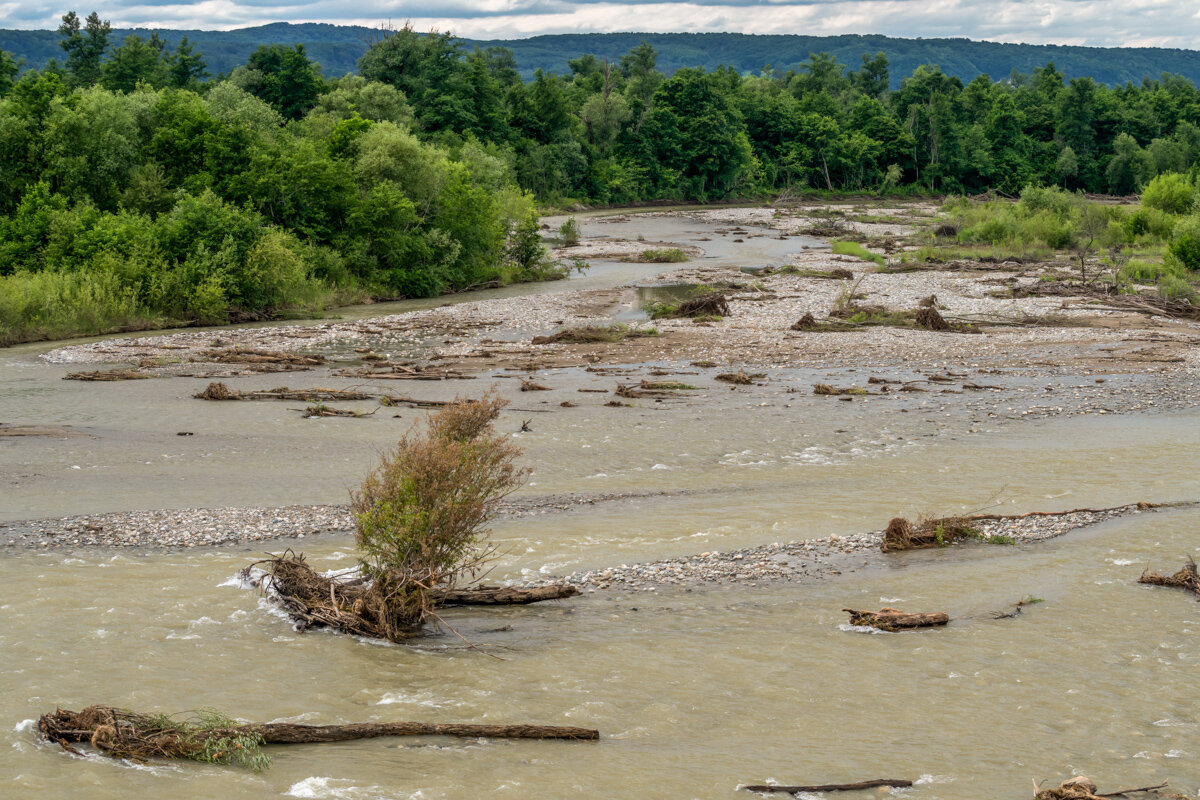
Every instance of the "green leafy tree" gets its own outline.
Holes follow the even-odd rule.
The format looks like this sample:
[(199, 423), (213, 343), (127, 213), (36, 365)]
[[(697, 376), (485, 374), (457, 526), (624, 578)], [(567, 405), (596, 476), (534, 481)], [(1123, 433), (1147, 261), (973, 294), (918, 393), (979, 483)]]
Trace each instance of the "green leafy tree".
[(163, 57), (164, 42), (155, 34), (150, 40), (146, 40), (135, 34), (130, 34), (125, 39), (122, 45), (114, 49), (101, 68), (101, 82), (104, 87), (112, 91), (127, 93), (132, 92), (140, 82), (157, 87), (166, 84), (168, 76), (168, 66)]
[(235, 71), (231, 78), (236, 85), (273, 106), (287, 119), (298, 119), (304, 116), (316, 103), (319, 96), (324, 89), (324, 83), (319, 66), (308, 58), (303, 45), (298, 44), (290, 48), (283, 45), (261, 46), (251, 54), (245, 66)]
[(173, 52), (165, 58), (168, 73), (169, 85), (175, 88), (188, 88), (193, 89), (208, 76), (207, 66), (202, 54), (194, 50), (187, 37), (183, 36)]

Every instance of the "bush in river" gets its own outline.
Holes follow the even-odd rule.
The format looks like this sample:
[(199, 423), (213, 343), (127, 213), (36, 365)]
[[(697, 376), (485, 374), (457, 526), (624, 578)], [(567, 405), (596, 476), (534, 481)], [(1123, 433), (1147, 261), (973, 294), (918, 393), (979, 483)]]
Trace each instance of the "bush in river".
[(527, 471), (515, 465), (520, 449), (506, 436), (496, 433), (492, 425), (507, 402), (489, 393), (479, 400), (458, 400), (428, 418), (424, 432), (407, 434), (381, 461), (379, 467), (366, 478), (360, 490), (351, 495), (361, 567), (365, 576), (385, 587), (392, 603), (407, 607), (404, 616), (419, 621), (427, 607), (426, 589), (451, 586), (464, 574), (473, 575), (490, 554), (487, 525), (502, 499), (520, 485)]

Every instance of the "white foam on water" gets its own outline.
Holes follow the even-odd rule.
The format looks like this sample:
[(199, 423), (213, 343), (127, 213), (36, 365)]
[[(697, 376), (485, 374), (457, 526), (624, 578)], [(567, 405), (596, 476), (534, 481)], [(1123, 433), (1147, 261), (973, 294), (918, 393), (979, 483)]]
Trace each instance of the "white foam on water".
[(36, 719), (27, 719), (18, 723), (14, 726), (13, 730), (17, 732), (25, 732), (33, 730), (36, 725)]
[(841, 623), (838, 628), (843, 631), (867, 634), (880, 635), (890, 633), (868, 626), (855, 626), (848, 623)]

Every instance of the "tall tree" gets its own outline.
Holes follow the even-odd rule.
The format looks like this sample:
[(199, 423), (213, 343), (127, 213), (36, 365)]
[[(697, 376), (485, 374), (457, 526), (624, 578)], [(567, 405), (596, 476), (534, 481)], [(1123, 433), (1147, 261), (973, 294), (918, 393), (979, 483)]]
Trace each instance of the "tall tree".
[(303, 45), (298, 44), (291, 48), (279, 44), (269, 46), (263, 45), (251, 54), (246, 65), (235, 72), (231, 79), (246, 91), (271, 104), (286, 118), (297, 119), (304, 116), (316, 103), (319, 96), (324, 89), (324, 83), (319, 66), (308, 58)]
[(71, 11), (63, 16), (58, 32), (61, 36), (60, 45), (67, 54), (67, 70), (71, 77), (73, 85), (88, 86), (96, 84), (101, 79), (101, 65), (104, 54), (108, 47), (111, 28), (109, 21), (101, 21), (96, 12), (90, 13), (82, 27), (76, 12)]

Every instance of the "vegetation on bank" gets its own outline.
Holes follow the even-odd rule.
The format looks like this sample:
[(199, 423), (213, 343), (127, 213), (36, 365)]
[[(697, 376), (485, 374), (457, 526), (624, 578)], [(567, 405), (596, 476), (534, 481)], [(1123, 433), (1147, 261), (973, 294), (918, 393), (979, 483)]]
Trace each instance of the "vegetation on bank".
[[(1066, 80), (1053, 64), (995, 82), (983, 75), (965, 85), (934, 67), (918, 67), (894, 91), (887, 57), (865, 55), (855, 71), (818, 52), (796, 70), (744, 76), (733, 69), (658, 71), (655, 49), (640, 43), (614, 63), (582, 54), (563, 77), (540, 72), (525, 84), (505, 48), (465, 50), (452, 36), (403, 28), (372, 43), (359, 62), (359, 74), (328, 81), (302, 47), (262, 46), (230, 74), (211, 80), (203, 56), (184, 40), (171, 49), (156, 37), (110, 42), (111, 28), (94, 13), (83, 21), (71, 12), (58, 30), (63, 59), (21, 74), (14, 58), (0, 56), (0, 343), (170, 324), (208, 324), (298, 314), (357, 299), (425, 296), (483, 285), (562, 276), (542, 245), (534, 206), (712, 200), (818, 191), (974, 194), (988, 189), (1013, 196), (1027, 186), (1060, 186), (1069, 191), (1146, 192), (1146, 206), (1124, 222), (1125, 247), (1170, 246), (1159, 283), (1200, 258), (1191, 202), (1200, 158), (1200, 91), (1177, 76), (1110, 89), (1089, 79)], [(1115, 246), (1112, 213), (1032, 206), (1025, 200), (978, 220), (963, 206), (961, 244), (973, 246)], [(572, 242), (579, 230), (568, 223), (559, 237)]]

